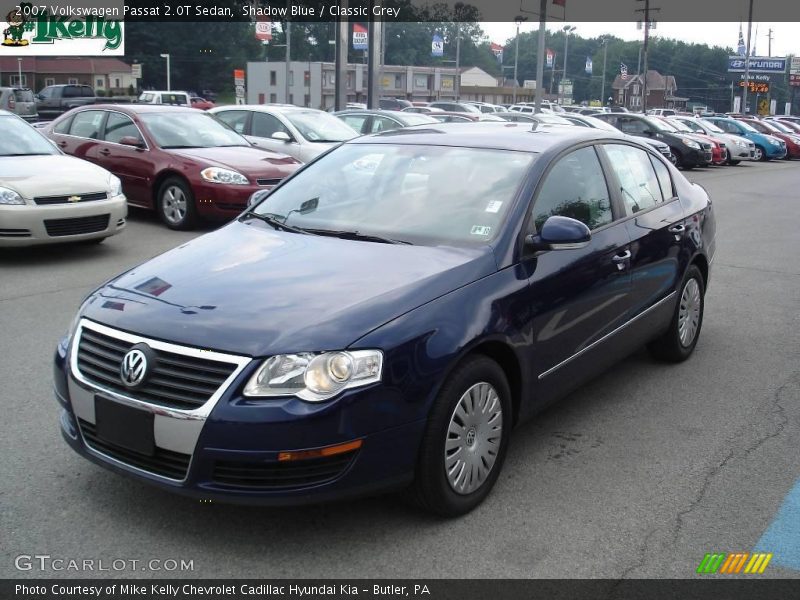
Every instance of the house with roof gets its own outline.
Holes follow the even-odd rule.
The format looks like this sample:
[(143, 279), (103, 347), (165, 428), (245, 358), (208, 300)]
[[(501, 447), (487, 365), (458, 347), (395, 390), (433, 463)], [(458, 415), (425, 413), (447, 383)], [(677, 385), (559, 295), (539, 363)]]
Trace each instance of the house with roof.
[(132, 75), (132, 66), (116, 58), (40, 57), (0, 57), (0, 86), (22, 87), (29, 88), (36, 92), (49, 85), (66, 84), (82, 84), (89, 85), (99, 92), (110, 94), (127, 94), (130, 86), (137, 87), (137, 81)]
[[(674, 75), (663, 75), (655, 70), (647, 70), (647, 108), (672, 108), (678, 110), (685, 110), (687, 98), (677, 96), (677, 85)], [(641, 111), (643, 104), (644, 80), (645, 74), (631, 75), (625, 80), (618, 73), (612, 85), (614, 103), (634, 111)]]

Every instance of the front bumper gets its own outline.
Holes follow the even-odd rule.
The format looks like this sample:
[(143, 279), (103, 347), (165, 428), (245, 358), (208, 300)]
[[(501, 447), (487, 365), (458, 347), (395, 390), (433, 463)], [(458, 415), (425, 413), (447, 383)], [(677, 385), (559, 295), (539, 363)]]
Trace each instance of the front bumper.
[(207, 183), (193, 184), (198, 213), (202, 216), (212, 218), (231, 219), (246, 209), (251, 195), (257, 191), (271, 189), (277, 184), (263, 185), (230, 185)]
[[(25, 246), (52, 243), (66, 243), (107, 237), (120, 232), (124, 229), (127, 216), (127, 203), (124, 194), (109, 199), (69, 204), (38, 205), (34, 204), (16, 205), (0, 205), (0, 247)], [(107, 224), (103, 226), (105, 214), (108, 216)]]
[[(76, 366), (76, 357), (61, 343), (55, 355), (55, 396), (62, 408), (61, 429), (66, 442), (82, 456), (113, 471), (182, 495), (230, 502), (278, 505), (319, 502), (401, 488), (412, 480), (418, 450), (426, 420), (409, 420), (397, 392), (380, 385), (351, 390), (332, 400), (317, 405), (286, 397), (257, 403), (240, 395), (240, 390), (261, 362), (244, 357), (222, 393), (193, 414), (134, 401), (86, 381)], [(140, 455), (97, 437), (94, 403), (97, 395), (154, 413), (155, 453), (149, 456)], [(328, 447), (359, 439), (361, 448), (325, 459), (278, 460), (280, 454)]]

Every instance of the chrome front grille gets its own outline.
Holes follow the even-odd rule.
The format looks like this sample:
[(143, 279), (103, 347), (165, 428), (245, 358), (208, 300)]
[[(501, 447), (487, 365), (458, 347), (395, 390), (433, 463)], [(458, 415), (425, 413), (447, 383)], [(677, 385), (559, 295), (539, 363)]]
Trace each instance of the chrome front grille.
[(99, 192), (95, 193), (92, 193), (58, 196), (34, 197), (34, 202), (38, 205), (67, 204), (71, 203), (95, 201), (107, 199), (108, 196), (106, 192)]
[(99, 387), (148, 403), (183, 410), (193, 410), (205, 404), (222, 386), (237, 369), (238, 363), (205, 359), (193, 356), (198, 352), (187, 348), (187, 354), (150, 346), (157, 358), (144, 382), (133, 390), (122, 383), (120, 371), (123, 358), (136, 342), (109, 334), (85, 326), (81, 329), (77, 349), (76, 365), (81, 376), (87, 381)]

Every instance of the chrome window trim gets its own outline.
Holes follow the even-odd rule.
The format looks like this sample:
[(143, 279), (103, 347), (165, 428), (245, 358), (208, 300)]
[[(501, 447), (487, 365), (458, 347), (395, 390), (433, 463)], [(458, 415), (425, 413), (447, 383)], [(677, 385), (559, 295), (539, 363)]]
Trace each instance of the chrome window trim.
[(677, 292), (673, 291), (667, 296), (663, 298), (648, 308), (608, 333), (571, 356), (567, 358), (539, 375), (537, 379), (541, 380), (563, 366), (576, 359), (596, 346), (635, 322), (666, 302), (675, 297)]
[[(247, 356), (233, 355), (178, 345), (120, 331), (83, 318), (79, 322), (74, 335), (70, 351), (70, 371), (74, 379), (86, 387), (100, 392), (111, 399), (130, 406), (145, 409), (155, 414), (183, 420), (205, 420), (223, 395), (244, 369), (253, 359)], [(155, 404), (113, 391), (86, 379), (78, 369), (78, 350), (82, 334), (84, 328), (134, 344), (142, 342), (148, 344), (151, 348), (190, 357), (235, 364), (236, 368), (203, 405), (191, 410), (172, 408)]]

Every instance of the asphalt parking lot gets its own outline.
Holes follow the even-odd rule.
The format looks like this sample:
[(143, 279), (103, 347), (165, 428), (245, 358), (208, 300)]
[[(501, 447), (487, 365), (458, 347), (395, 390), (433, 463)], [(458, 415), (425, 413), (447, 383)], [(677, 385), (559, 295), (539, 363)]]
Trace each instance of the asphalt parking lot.
[[(800, 475), (800, 194), (800, 163), (780, 162), (694, 170), (686, 175), (709, 190), (717, 210), (718, 250), (712, 269), (702, 336), (691, 361), (667, 367), (638, 352), (515, 432), (503, 474), (489, 499), (471, 514), (455, 520), (439, 520), (415, 510), (393, 496), (330, 505), (284, 509), (201, 504), (117, 476), (75, 455), (61, 439), (51, 385), (51, 353), (85, 294), (111, 276), (200, 234), (171, 232), (146, 213), (133, 212), (126, 232), (99, 245), (0, 251), (0, 387), (4, 414), (0, 422), (0, 577), (82, 576), (237, 577), (692, 577), (705, 552), (752, 551)], [(90, 574), (71, 571), (17, 571), (14, 557), (35, 554), (68, 559), (192, 560), (191, 573), (124, 570)], [(765, 576), (800, 576), (776, 555)]]

